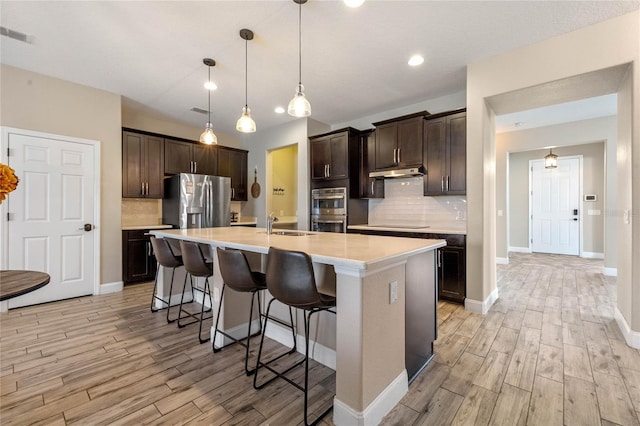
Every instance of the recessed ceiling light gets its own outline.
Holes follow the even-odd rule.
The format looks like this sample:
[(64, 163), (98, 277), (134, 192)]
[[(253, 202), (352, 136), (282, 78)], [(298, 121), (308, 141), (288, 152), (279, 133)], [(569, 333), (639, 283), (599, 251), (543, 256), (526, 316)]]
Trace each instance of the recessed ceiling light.
[(283, 107), (277, 106), (279, 107), (276, 107), (274, 111), (279, 114), (281, 114), (285, 112), (285, 109)]
[(416, 66), (420, 65), (424, 62), (424, 58), (420, 55), (414, 55), (409, 59), (408, 64), (411, 66)]
[(204, 85), (205, 88), (211, 91), (215, 90), (217, 89), (217, 85), (212, 81), (207, 81)]
[(364, 2), (366, 0), (343, 0), (344, 4), (349, 7), (354, 8), (361, 6)]

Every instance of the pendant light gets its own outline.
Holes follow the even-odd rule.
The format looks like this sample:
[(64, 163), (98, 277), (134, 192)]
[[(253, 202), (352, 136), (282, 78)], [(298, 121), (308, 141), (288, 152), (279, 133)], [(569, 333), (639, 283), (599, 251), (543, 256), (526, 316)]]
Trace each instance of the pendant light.
[(292, 0), (299, 5), (299, 82), (297, 86), (296, 93), (292, 100), (289, 102), (288, 109), (288, 114), (295, 117), (307, 117), (311, 115), (311, 106), (304, 93), (304, 87), (301, 82), (301, 13), (302, 5), (308, 1), (306, 0)]
[(557, 168), (557, 160), (558, 156), (552, 153), (552, 149), (550, 149), (550, 153), (544, 157), (545, 168), (549, 169), (552, 168)]
[[(204, 132), (200, 135), (199, 142), (210, 145), (217, 144), (217, 137), (213, 131), (213, 128), (211, 120), (211, 89), (208, 89), (208, 121), (206, 124)], [(208, 68), (208, 84), (211, 80), (211, 67), (215, 66), (216, 62), (210, 58), (204, 58), (203, 62)]]
[(245, 133), (252, 133), (256, 131), (256, 122), (251, 118), (250, 109), (247, 102), (248, 72), (248, 56), (247, 52), (248, 48), (247, 44), (248, 40), (252, 40), (254, 36), (253, 31), (246, 29), (242, 29), (240, 32), (240, 37), (245, 40), (245, 104), (243, 108), (241, 117), (237, 120), (236, 129), (237, 131)]

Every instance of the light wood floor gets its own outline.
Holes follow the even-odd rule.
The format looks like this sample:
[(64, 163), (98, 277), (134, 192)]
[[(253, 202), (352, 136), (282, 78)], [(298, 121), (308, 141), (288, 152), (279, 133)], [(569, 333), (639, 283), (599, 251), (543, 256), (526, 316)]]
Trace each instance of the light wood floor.
[[(511, 254), (511, 265), (498, 267), (500, 298), (486, 317), (469, 313), (457, 305), (439, 303), (439, 334), (435, 360), (412, 385), (400, 404), (383, 420), (384, 425), (439, 424), (537, 424), (544, 425), (637, 424), (640, 407), (640, 352), (626, 346), (614, 320), (615, 280), (601, 275), (602, 262), (561, 256)], [(0, 424), (5, 425), (121, 424), (300, 425), (302, 406), (301, 393), (280, 379), (261, 391), (254, 391), (243, 371), (243, 348), (235, 346), (213, 355), (208, 344), (198, 345), (195, 325), (178, 330), (175, 324), (167, 325), (162, 312), (151, 314), (148, 309), (151, 284), (128, 286), (122, 293), (82, 298), (14, 310), (0, 315)], [(335, 375), (328, 369), (314, 362), (311, 372), (311, 409), (318, 411), (331, 402)], [(283, 348), (273, 342), (268, 342), (271, 352)], [(330, 412), (322, 424), (332, 424)]]

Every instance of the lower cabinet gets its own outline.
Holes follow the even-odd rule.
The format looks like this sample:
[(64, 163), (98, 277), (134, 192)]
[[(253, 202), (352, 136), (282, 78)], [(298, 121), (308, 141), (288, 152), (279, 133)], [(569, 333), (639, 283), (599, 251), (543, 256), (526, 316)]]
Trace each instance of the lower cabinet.
[(156, 262), (151, 245), (150, 238), (148, 234), (149, 230), (123, 230), (122, 240), (123, 244), (123, 281), (125, 284), (137, 282), (151, 281), (155, 279), (156, 267)]

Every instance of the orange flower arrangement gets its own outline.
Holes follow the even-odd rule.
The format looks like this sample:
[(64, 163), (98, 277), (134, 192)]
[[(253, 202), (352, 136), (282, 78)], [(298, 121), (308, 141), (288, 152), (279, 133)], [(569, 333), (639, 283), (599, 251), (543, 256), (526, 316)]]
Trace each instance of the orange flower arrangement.
[(0, 163), (0, 204), (6, 198), (7, 194), (11, 192), (16, 189), (19, 182), (19, 180), (15, 174), (15, 172), (12, 168), (7, 165)]

